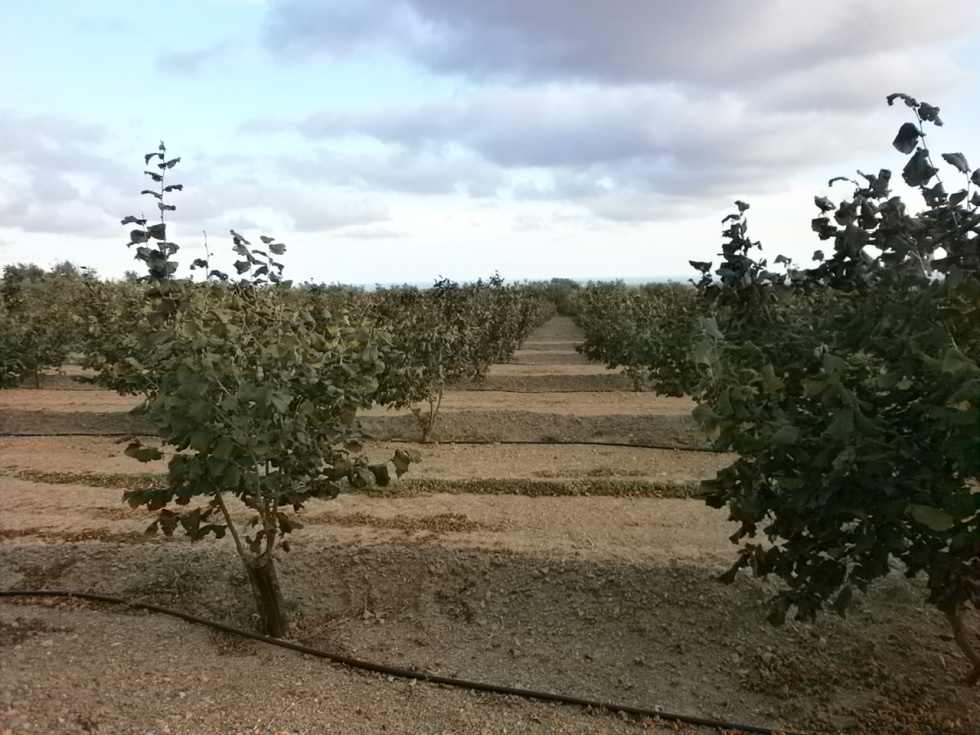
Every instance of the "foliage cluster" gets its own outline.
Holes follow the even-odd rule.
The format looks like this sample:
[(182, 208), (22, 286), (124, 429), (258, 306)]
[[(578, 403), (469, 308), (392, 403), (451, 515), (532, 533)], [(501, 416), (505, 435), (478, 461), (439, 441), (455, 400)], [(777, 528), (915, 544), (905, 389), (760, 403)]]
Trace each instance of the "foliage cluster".
[(524, 288), (531, 293), (541, 297), (552, 303), (557, 314), (570, 317), (575, 316), (577, 309), (577, 299), (582, 290), (582, 285), (577, 281), (567, 278), (553, 278), (548, 281), (534, 281), (525, 283)]
[[(830, 180), (853, 184), (853, 194), (839, 202), (818, 195), (812, 229), (833, 251), (816, 251), (813, 267), (801, 268), (780, 255), (772, 267), (752, 252), (762, 247), (748, 238), (744, 202), (726, 219), (720, 266), (695, 261), (702, 318), (686, 337), (670, 320), (651, 317), (636, 304), (641, 298), (610, 287), (580, 299), (580, 319), (590, 336), (585, 351), (596, 359), (648, 370), (655, 388), (668, 394), (682, 387), (699, 401), (694, 415), (713, 439), (716, 449), (737, 453), (737, 461), (703, 485), (709, 505), (727, 509), (740, 527), (731, 540), (741, 546), (736, 563), (722, 578), (730, 582), (741, 568), (780, 578), (785, 586), (769, 603), (769, 621), (778, 626), (789, 616), (808, 621), (826, 607), (844, 616), (856, 593), (894, 570), (928, 579), (929, 601), (947, 615), (955, 640), (972, 666), (967, 681), (980, 682), (980, 652), (964, 621), (970, 608), (980, 609), (980, 192), (980, 169), (971, 170), (963, 153), (942, 153), (942, 158), (963, 180), (962, 187), (948, 193), (926, 144), (925, 124), (941, 125), (938, 108), (897, 93), (887, 103), (904, 102), (916, 118), (902, 125), (892, 145), (910, 157), (901, 175), (907, 185), (920, 191), (925, 208), (913, 215), (890, 188), (891, 171)], [(688, 368), (680, 381), (659, 348), (646, 350), (651, 330), (688, 351)], [(698, 312), (680, 311), (680, 321)]]
[[(288, 623), (274, 562), (277, 550), (289, 550), (288, 534), (303, 526), (293, 514), (312, 498), (331, 499), (344, 489), (385, 486), (419, 457), (400, 450), (387, 462), (373, 464), (364, 456), (356, 421), (357, 410), (374, 404), (407, 405), (427, 400), (431, 408), (423, 429), (430, 432), (443, 389), (455, 380), (481, 378), (494, 361), (507, 360), (551, 304), (494, 276), (487, 282), (462, 285), (441, 279), (432, 290), (392, 289), (371, 293), (344, 287), (297, 287), (282, 278), (284, 245), (266, 236), (257, 247), (238, 232), (231, 231), (235, 276), (211, 267), (211, 253), (190, 266), (207, 274), (203, 283), (177, 278), (179, 246), (169, 238), (170, 197), (184, 188), (166, 179), (181, 159), (168, 157), (163, 143), (145, 158), (146, 174), (157, 186), (143, 191), (160, 213), (159, 223), (135, 216), (123, 218), (136, 259), (146, 266), (146, 275), (118, 283), (77, 277), (69, 290), (60, 281), (65, 274), (47, 274), (29, 266), (5, 273), (0, 336), (22, 342), (10, 380), (44, 367), (60, 365), (70, 348), (78, 351), (82, 364), (97, 371), (94, 382), (122, 393), (144, 396), (143, 412), (158, 427), (161, 447), (132, 438), (125, 453), (143, 462), (167, 458), (166, 486), (138, 487), (123, 494), (129, 505), (159, 512), (147, 533), (184, 531), (192, 540), (230, 535), (248, 574), (262, 630), (274, 636), (285, 634)], [(237, 498), (252, 514), (245, 526), (234, 523), (227, 499)]]
[[(229, 534), (248, 574), (262, 628), (269, 635), (283, 636), (289, 627), (273, 558), (276, 549), (290, 550), (286, 536), (303, 525), (289, 511), (297, 511), (311, 498), (334, 498), (346, 484), (361, 486), (390, 481), (388, 464), (371, 465), (359, 452), (353, 419), (357, 409), (372, 402), (383, 367), (379, 350), (388, 338), (364, 318), (296, 304), (282, 278), (284, 245), (267, 236), (257, 248), (237, 232), (231, 232), (238, 281), (211, 267), (207, 259), (193, 264), (208, 271), (208, 280), (202, 284), (176, 280), (178, 245), (169, 241), (163, 214), (175, 210), (165, 197), (182, 187), (164, 183), (163, 177), (180, 159), (168, 159), (162, 142), (158, 152), (147, 155), (145, 162), (159, 161), (145, 173), (161, 188), (142, 192), (155, 198), (162, 220), (151, 226), (145, 218), (128, 217), (122, 222), (143, 228), (130, 232), (130, 246), (137, 245), (136, 257), (147, 265), (143, 307), (129, 313), (135, 338), (133, 351), (106, 355), (103, 369), (122, 391), (146, 395), (145, 413), (158, 427), (163, 449), (132, 440), (125, 452), (143, 462), (168, 457), (167, 487), (126, 491), (124, 498), (131, 506), (160, 511), (147, 531), (169, 534), (180, 528), (193, 539)], [(226, 500), (236, 497), (253, 515), (243, 528), (235, 525)], [(401, 452), (392, 459), (396, 474), (404, 473), (413, 457)]]
[(701, 288), (718, 311), (717, 332), (712, 326), (696, 357), (708, 370), (698, 418), (714, 433), (716, 447), (736, 451), (740, 458), (708, 485), (710, 505), (728, 507), (741, 526), (733, 540), (752, 539), (761, 528), (769, 543), (746, 543), (728, 577), (747, 565), (760, 575), (777, 574), (788, 587), (771, 602), (770, 621), (779, 624), (792, 609), (797, 619), (808, 619), (827, 605), (843, 615), (854, 594), (898, 564), (908, 576), (927, 575), (930, 601), (947, 614), (956, 640), (973, 666), (969, 681), (980, 681), (980, 656), (962, 624), (968, 606), (980, 608), (980, 292), (980, 193), (980, 168), (971, 172), (963, 153), (947, 153), (941, 157), (965, 178), (961, 189), (948, 194), (925, 144), (924, 123), (941, 124), (937, 108), (902, 94), (889, 96), (888, 102), (903, 101), (915, 114), (916, 122), (902, 125), (893, 146), (911, 157), (903, 171), (905, 183), (920, 190), (926, 209), (913, 216), (890, 190), (890, 171), (861, 175), (850, 198), (835, 204), (825, 197), (815, 198), (819, 213), (811, 225), (821, 239), (834, 245), (830, 257), (816, 253), (817, 266), (775, 274), (749, 253), (757, 244), (747, 239), (743, 204), (730, 219), (717, 280), (706, 273)]
[(0, 388), (18, 386), (23, 380), (32, 379), (36, 387), (40, 385), (40, 375), (45, 369), (60, 368), (72, 352), (82, 349), (73, 317), (76, 303), (83, 299), (88, 288), (97, 281), (95, 274), (66, 261), (56, 265), (47, 271), (33, 264), (14, 264), (5, 266), (0, 284)]
[[(371, 299), (370, 314), (392, 334), (392, 347), (383, 354), (386, 365), (376, 399), (376, 403), (398, 407), (412, 406), (418, 420), (423, 443), (430, 438), (446, 387), (462, 380), (483, 380), (493, 362), (508, 362), (531, 330), (548, 317), (548, 301), (531, 296), (524, 288), (506, 286), (498, 273), (487, 281), (461, 285), (447, 279), (439, 279), (431, 289), (423, 290), (412, 287), (403, 287), (379, 290)], [(427, 410), (413, 404), (426, 403)]]
[(631, 376), (637, 389), (652, 387), (661, 394), (675, 396), (690, 395), (695, 391), (702, 377), (691, 356), (693, 346), (700, 331), (700, 320), (708, 314), (708, 305), (692, 287), (678, 284), (651, 284), (640, 287), (629, 287), (620, 282), (612, 283), (589, 283), (576, 297), (574, 319), (586, 335), (578, 350), (594, 361), (603, 363), (612, 368), (622, 367), (625, 373)]

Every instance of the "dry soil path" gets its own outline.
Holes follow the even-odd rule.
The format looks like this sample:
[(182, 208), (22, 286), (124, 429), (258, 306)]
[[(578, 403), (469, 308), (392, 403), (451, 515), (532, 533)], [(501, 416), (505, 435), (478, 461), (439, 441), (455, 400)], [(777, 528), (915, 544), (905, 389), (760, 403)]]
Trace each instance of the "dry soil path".
[[(419, 447), (425, 459), (412, 469), (415, 491), (351, 496), (307, 507), (292, 552), (278, 561), (293, 620), (292, 638), (329, 650), (398, 666), (763, 726), (783, 726), (811, 732), (975, 732), (980, 713), (975, 692), (957, 684), (965, 668), (939, 616), (924, 603), (923, 584), (896, 575), (875, 586), (846, 620), (831, 617), (774, 631), (764, 623), (761, 603), (772, 587), (747, 577), (727, 587), (712, 580), (734, 558), (730, 523), (696, 499), (616, 496), (529, 497), (527, 491), (553, 481), (567, 488), (620, 481), (650, 488), (708, 478), (731, 459), (701, 451), (686, 401), (630, 392), (623, 376), (586, 362), (573, 348), (581, 336), (569, 319), (556, 318), (537, 331), (509, 365), (494, 366), (486, 382), (449, 393), (435, 444)], [(660, 729), (661, 723), (369, 675), (156, 616), (87, 604), (0, 602), (0, 733), (641, 733)], [(248, 585), (227, 542), (146, 538), (141, 533), (150, 518), (120, 503), (120, 487), (102, 487), (109, 476), (164, 468), (136, 466), (108, 434), (148, 429), (126, 411), (134, 402), (54, 375), (43, 390), (0, 390), (0, 588), (74, 588), (154, 601), (247, 627), (253, 625)], [(382, 438), (368, 449), (381, 458), (415, 438), (409, 415), (378, 411), (364, 417)], [(672, 450), (610, 445), (599, 442), (672, 446)]]

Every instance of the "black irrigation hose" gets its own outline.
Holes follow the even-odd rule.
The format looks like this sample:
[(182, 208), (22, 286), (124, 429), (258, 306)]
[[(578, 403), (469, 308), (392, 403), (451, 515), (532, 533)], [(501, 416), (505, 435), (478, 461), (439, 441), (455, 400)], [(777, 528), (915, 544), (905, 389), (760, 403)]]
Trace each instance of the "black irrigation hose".
[(592, 391), (574, 390), (524, 390), (504, 389), (482, 388), (463, 388), (452, 391), (461, 393), (476, 392), (518, 394), (530, 395), (545, 394), (610, 393), (619, 393), (626, 392), (631, 393), (636, 391), (626, 391), (609, 389)]
[[(685, 452), (708, 453), (724, 453), (719, 450), (708, 448), (698, 448), (673, 445), (639, 444), (621, 442), (599, 441), (558, 441), (536, 440), (489, 440), (475, 440), (430, 442), (431, 446), (448, 445), (492, 445), (496, 444), (509, 445), (581, 446), (604, 446), (643, 449), (668, 450)], [(389, 443), (405, 443), (420, 444), (422, 443), (408, 439), (392, 439), (377, 440)]]
[(232, 634), (317, 657), (354, 668), (402, 678), (472, 690), (516, 696), (523, 698), (591, 708), (700, 726), (711, 727), (727, 731), (737, 731), (767, 735), (802, 735), (791, 731), (731, 723), (708, 718), (662, 712), (651, 709), (558, 694), (492, 684), (383, 665), (327, 652), (300, 644), (247, 631), (181, 611), (144, 602), (95, 593), (66, 590), (0, 590), (0, 598), (25, 597), (65, 597), (116, 604), (163, 614)]
[(144, 437), (160, 438), (158, 434), (133, 432), (45, 432), (41, 433), (21, 432), (13, 433), (0, 433), (0, 438), (32, 438), (55, 437)]
[[(708, 448), (685, 447), (685, 446), (599, 441), (557, 441), (535, 440), (489, 440), (450, 441), (432, 442), (425, 445), (440, 446), (474, 445), (479, 446), (499, 444), (504, 445), (582, 446), (602, 446), (643, 449), (666, 450), (699, 453), (724, 453), (719, 450)], [(47, 433), (0, 433), (0, 438), (87, 437), (149, 437), (158, 438), (157, 434), (145, 434), (130, 432), (49, 432)], [(382, 443), (403, 444), (423, 444), (413, 439), (388, 438), (375, 440)]]

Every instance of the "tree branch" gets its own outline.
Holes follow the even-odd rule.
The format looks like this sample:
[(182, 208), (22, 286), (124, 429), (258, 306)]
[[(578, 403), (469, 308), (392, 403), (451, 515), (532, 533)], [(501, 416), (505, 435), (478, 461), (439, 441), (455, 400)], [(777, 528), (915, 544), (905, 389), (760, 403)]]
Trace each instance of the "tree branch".
[(231, 517), (223, 498), (223, 492), (216, 492), (214, 496), (217, 504), (222, 513), (222, 515), (233, 539), (238, 553), (243, 562), (247, 563), (250, 561), (250, 557), (244, 545)]

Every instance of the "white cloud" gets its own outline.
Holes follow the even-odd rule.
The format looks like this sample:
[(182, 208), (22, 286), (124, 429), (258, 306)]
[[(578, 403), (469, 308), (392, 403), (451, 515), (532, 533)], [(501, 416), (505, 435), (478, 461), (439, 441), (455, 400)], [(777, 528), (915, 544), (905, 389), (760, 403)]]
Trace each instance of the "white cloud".
[(412, 152), (398, 149), (386, 150), (376, 153), (352, 153), (325, 148), (318, 150), (308, 150), (302, 155), (284, 155), (277, 157), (273, 165), (277, 174), (303, 183), (322, 184), (346, 188), (420, 195), (447, 195), (465, 193), (474, 196), (491, 196), (504, 185), (502, 174), (496, 167), (471, 153), (447, 152), (443, 154), (427, 151)]
[(407, 233), (395, 229), (380, 227), (366, 227), (354, 226), (342, 231), (339, 235), (346, 238), (358, 240), (385, 240), (402, 239), (407, 237)]
[(702, 0), (696, 3), (657, 3), (646, 0), (568, 0), (530, 3), (525, 0), (391, 0), (274, 0), (270, 5), (263, 39), (273, 52), (302, 56), (385, 53), (402, 55), (434, 71), (480, 79), (503, 77), (509, 80), (589, 80), (615, 84), (673, 82), (725, 85), (811, 67), (825, 60), (921, 47), (956, 37), (975, 21), (976, 3), (971, 0), (951, 0), (924, 10), (916, 0), (827, 0), (803, 12), (798, 0)]
[(180, 51), (164, 51), (159, 53), (156, 60), (156, 66), (159, 71), (191, 76), (201, 73), (211, 64), (225, 60), (230, 56), (232, 49), (232, 41), (225, 39), (207, 47)]
[[(671, 216), (697, 197), (708, 207), (717, 207), (717, 197), (779, 190), (779, 180), (803, 167), (829, 164), (881, 142), (880, 130), (857, 113), (803, 110), (762, 113), (744, 99), (729, 94), (713, 95), (693, 89), (552, 84), (541, 87), (483, 87), (449, 100), (432, 100), (421, 103), (364, 106), (322, 111), (296, 123), (261, 121), (245, 127), (255, 131), (293, 129), (324, 149), (281, 160), (279, 171), (300, 181), (318, 181), (370, 190), (428, 194), (467, 193), (478, 197), (498, 193), (525, 200), (571, 200), (601, 216), (621, 221), (627, 208), (647, 197), (659, 200), (636, 209), (629, 219)], [(373, 138), (385, 153), (348, 155), (337, 152), (352, 136)]]
[[(883, 147), (880, 114), (886, 93), (913, 88), (920, 97), (944, 90), (957, 79), (956, 67), (938, 46), (964, 34), (976, 23), (977, 0), (955, 0), (925, 14), (913, 0), (827, 0), (817, 12), (802, 12), (794, 0), (705, 1), (685, 4), (634, 0), (539, 2), (516, 0), (369, 0), (357, 3), (335, 0), (276, 0), (270, 4), (262, 40), (271, 51), (294, 59), (394, 56), (459, 81), (454, 95), (412, 101), (326, 107), (302, 119), (255, 119), (243, 127), (254, 133), (295, 131), (322, 148), (313, 155), (282, 163), (283, 172), (300, 180), (320, 179), (367, 190), (438, 194), (503, 195), (519, 200), (569, 200), (597, 216), (619, 222), (690, 216), (698, 199), (702, 208), (714, 208), (723, 197), (781, 192), (792, 173), (845, 160)], [(385, 153), (354, 156), (335, 153), (354, 140), (374, 140)]]
[[(172, 178), (188, 188), (171, 198), (174, 239), (197, 253), (203, 229), (222, 253), (232, 226), (247, 236), (278, 235), (336, 278), (337, 252), (357, 248), (363, 273), (390, 266), (384, 248), (399, 251), (398, 272), (429, 273), (446, 260), (459, 274), (467, 262), (492, 271), (498, 258), (515, 258), (521, 267), (611, 268), (620, 273), (652, 237), (690, 237), (696, 226), (716, 250), (717, 222), (737, 197), (801, 214), (806, 239), (812, 195), (831, 175), (904, 165), (888, 144), (910, 111), (884, 107), (885, 94), (902, 91), (943, 106), (950, 127), (929, 140), (974, 156), (975, 93), (949, 99), (974, 84), (978, 0), (950, 0), (925, 10), (911, 0), (829, 0), (803, 11), (798, 0), (702, 0), (696, 3), (607, 0), (245, 0), (212, 0), (172, 9), (159, 18), (157, 43), (143, 44), (107, 11), (96, 13), (71, 5), (62, 26), (29, 23), (39, 12), (24, 4), (19, 22), (49, 44), (51, 63), (43, 69), (14, 59), (25, 74), (2, 80), (4, 99), (19, 112), (0, 111), (0, 231), (10, 258), (33, 253), (43, 241), (60, 254), (69, 233), (104, 243), (99, 258), (127, 257), (120, 217), (143, 212), (156, 218), (140, 159), (148, 134), (163, 136), (184, 159)], [(112, 67), (105, 50), (114, 39), (125, 44), (126, 67)], [(135, 94), (117, 100), (120, 89), (152, 90), (156, 106)], [(562, 248), (571, 242), (579, 249), (573, 263)], [(803, 190), (802, 210), (786, 204)]]

